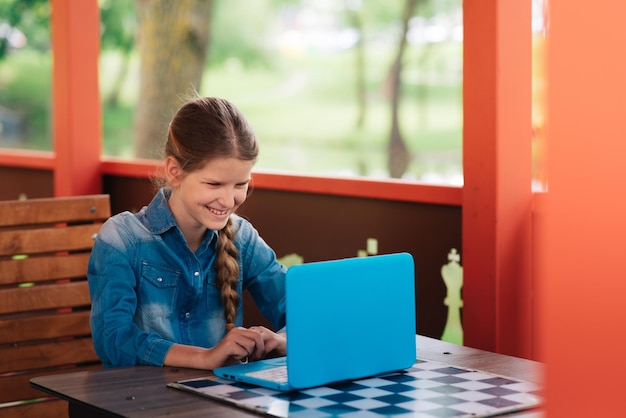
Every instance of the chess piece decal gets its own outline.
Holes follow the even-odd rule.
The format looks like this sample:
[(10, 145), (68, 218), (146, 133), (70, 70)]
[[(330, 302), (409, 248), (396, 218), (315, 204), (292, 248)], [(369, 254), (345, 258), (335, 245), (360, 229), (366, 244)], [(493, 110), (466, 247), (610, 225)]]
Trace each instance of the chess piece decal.
[(441, 267), (441, 274), (444, 282), (447, 288), (447, 294), (444, 300), (444, 304), (448, 306), (448, 311), (447, 320), (441, 340), (461, 345), (463, 344), (463, 331), (461, 317), (461, 309), (463, 305), (461, 291), (463, 284), (463, 270), (460, 264), (460, 255), (454, 247), (448, 255), (448, 263)]

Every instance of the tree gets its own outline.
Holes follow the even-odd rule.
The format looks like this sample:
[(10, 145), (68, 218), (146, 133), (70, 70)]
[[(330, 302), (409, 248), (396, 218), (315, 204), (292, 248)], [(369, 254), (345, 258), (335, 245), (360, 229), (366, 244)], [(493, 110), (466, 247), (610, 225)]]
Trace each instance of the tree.
[(412, 158), (402, 135), (399, 124), (400, 91), (400, 87), (402, 67), (402, 61), (407, 42), (406, 37), (409, 26), (409, 21), (419, 0), (406, 0), (405, 7), (402, 18), (402, 27), (395, 57), (390, 69), (388, 79), (392, 116), (391, 129), (388, 147), (388, 167), (389, 173), (392, 178), (400, 178), (406, 171)]
[(176, 109), (181, 103), (181, 94), (200, 90), (210, 38), (211, 20), (213, 8), (213, 0), (137, 0), (138, 28), (137, 43), (140, 61), (140, 75), (138, 101), (135, 116), (135, 155), (140, 158), (157, 158), (167, 132), (167, 124)]

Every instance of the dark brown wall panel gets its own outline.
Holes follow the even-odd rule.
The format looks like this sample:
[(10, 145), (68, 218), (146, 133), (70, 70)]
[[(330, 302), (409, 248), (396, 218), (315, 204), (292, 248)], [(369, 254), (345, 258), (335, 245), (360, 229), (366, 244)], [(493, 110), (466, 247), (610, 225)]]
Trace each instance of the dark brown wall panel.
[(127, 210), (132, 212), (136, 212), (149, 203), (157, 189), (150, 179), (129, 177), (111, 176), (107, 175), (103, 177), (103, 193), (110, 194), (111, 206), (111, 213), (114, 214)]
[[(447, 255), (453, 247), (462, 254), (461, 241), (461, 207), (300, 193), (255, 189), (239, 212), (253, 223), (263, 237), (275, 250), (279, 258), (294, 253), (302, 257), (305, 262), (356, 256), (359, 250), (365, 250), (368, 238), (375, 238), (378, 243), (378, 254), (405, 251), (414, 255), (416, 266), (417, 331), (421, 334), (437, 338), (441, 337), (447, 316), (447, 307), (443, 303), (446, 296), (446, 288), (441, 275), (441, 267), (448, 262)], [(150, 180), (116, 177), (104, 177), (104, 192), (111, 194), (112, 212), (116, 213), (125, 210), (135, 211), (150, 201), (155, 190)]]
[[(447, 308), (443, 302), (446, 295), (446, 288), (441, 275), (441, 267), (448, 262), (447, 255), (453, 247), (462, 255), (461, 240), (461, 207), (301, 193), (255, 189), (239, 212), (256, 226), (262, 236), (275, 250), (279, 257), (296, 253), (307, 262), (356, 256), (359, 250), (365, 250), (369, 237), (378, 241), (378, 254), (405, 251), (414, 255), (416, 266), (417, 331), (421, 334), (437, 338), (441, 337), (447, 316)], [(19, 168), (0, 167), (0, 200), (16, 199), (22, 192), (30, 198), (53, 196), (53, 180), (51, 171)], [(103, 176), (103, 193), (111, 194), (111, 208), (113, 214), (126, 210), (135, 211), (149, 203), (156, 189), (149, 179), (129, 177)]]
[(365, 250), (368, 237), (378, 240), (378, 253), (409, 252), (415, 258), (416, 272), (417, 325), (420, 334), (441, 338), (447, 315), (447, 308), (443, 303), (446, 293), (446, 288), (441, 275), (441, 267), (448, 262), (447, 255), (453, 247), (461, 253), (461, 209), (456, 207), (300, 193), (260, 190), (256, 189), (239, 212), (252, 222), (266, 241), (274, 248), (279, 257), (294, 253), (303, 257), (305, 262), (356, 256), (359, 250)]
[(22, 168), (4, 167), (0, 166), (0, 200), (11, 200), (18, 199), (22, 194), (29, 198), (37, 198), (52, 197), (54, 194), (54, 189), (52, 172), (48, 170)]

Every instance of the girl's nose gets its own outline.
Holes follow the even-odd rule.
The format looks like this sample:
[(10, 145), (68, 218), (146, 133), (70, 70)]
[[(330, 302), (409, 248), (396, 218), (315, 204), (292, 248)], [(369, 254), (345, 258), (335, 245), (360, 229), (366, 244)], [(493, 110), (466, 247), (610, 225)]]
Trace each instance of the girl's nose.
[(225, 207), (230, 208), (234, 206), (235, 204), (235, 195), (232, 189), (228, 188), (224, 188), (222, 192), (219, 200), (221, 204)]

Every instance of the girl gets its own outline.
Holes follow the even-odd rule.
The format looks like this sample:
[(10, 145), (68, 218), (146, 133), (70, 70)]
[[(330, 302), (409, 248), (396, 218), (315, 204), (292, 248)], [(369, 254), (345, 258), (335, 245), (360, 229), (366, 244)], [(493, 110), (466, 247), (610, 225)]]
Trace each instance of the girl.
[[(150, 204), (137, 213), (123, 212), (112, 217), (104, 223), (96, 239), (89, 264), (88, 275), (92, 303), (91, 324), (95, 349), (105, 367), (113, 367), (143, 364), (212, 369), (232, 362), (286, 355), (285, 321), (285, 268), (250, 223), (236, 215), (235, 211), (246, 199), (253, 166), (258, 154), (258, 146), (254, 132), (238, 109), (226, 100), (215, 98), (196, 98), (181, 107), (170, 123), (165, 150), (164, 170), (166, 185), (159, 190)], [(261, 311), (279, 332), (274, 332), (262, 326), (242, 328), (242, 291), (249, 290)]]

